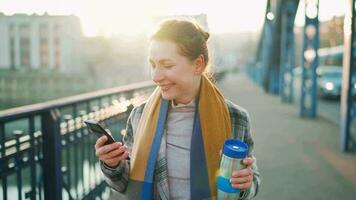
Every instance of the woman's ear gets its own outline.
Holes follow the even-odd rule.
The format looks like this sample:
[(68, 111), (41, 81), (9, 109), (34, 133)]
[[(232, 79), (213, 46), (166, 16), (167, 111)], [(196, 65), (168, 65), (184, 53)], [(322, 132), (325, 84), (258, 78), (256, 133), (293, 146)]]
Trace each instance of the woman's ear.
[(195, 74), (197, 75), (201, 75), (204, 71), (206, 66), (205, 64), (205, 60), (203, 55), (200, 55), (195, 61)]

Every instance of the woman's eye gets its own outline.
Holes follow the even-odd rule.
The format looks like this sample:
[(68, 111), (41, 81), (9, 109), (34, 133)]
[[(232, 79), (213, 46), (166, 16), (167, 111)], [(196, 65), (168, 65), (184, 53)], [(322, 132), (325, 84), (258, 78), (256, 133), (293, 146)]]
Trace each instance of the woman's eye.
[(167, 68), (168, 68), (168, 69), (173, 67), (175, 65), (166, 65), (162, 67)]

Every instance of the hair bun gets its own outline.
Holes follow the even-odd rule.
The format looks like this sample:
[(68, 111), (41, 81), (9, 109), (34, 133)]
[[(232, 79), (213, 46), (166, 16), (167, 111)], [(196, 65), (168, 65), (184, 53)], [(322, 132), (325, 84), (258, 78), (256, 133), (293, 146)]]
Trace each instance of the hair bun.
[(209, 39), (210, 35), (208, 32), (204, 31), (203, 32), (203, 36), (206, 41)]

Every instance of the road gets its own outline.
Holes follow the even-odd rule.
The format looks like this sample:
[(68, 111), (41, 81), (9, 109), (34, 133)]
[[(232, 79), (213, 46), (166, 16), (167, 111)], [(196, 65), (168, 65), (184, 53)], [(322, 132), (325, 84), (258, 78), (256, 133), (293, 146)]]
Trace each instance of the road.
[[(318, 97), (317, 102), (317, 116), (325, 119), (339, 126), (340, 124), (340, 118), (341, 114), (340, 109), (341, 105), (340, 98), (328, 98)], [(294, 93), (294, 104), (298, 105), (298, 109), (299, 108), (300, 98), (301, 89), (300, 88), (300, 80), (296, 79), (294, 84), (295, 88)], [(354, 120), (351, 125), (353, 134), (356, 134), (356, 123)]]

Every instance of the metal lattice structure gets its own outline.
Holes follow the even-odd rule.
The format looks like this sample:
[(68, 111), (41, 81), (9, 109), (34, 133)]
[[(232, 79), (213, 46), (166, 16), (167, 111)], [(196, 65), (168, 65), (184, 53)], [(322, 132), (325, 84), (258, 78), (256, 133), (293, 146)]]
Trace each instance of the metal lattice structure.
[(280, 64), (281, 62), (280, 71), (280, 91), (281, 101), (289, 103), (293, 102), (294, 97), (293, 86), (294, 81), (293, 80), (293, 70), (295, 62), (294, 39), (294, 23), (299, 1), (300, 0), (288, 0), (282, 2), (281, 19), (281, 27), (282, 25), (281, 34), (281, 59)]
[(293, 30), (294, 24), (294, 20), (296, 13), (299, 0), (290, 0), (286, 1), (278, 0), (268, 0), (265, 15), (265, 21), (257, 53), (257, 59), (261, 69), (258, 71), (261, 75), (258, 81), (263, 87), (266, 92), (273, 94), (282, 94), (287, 101), (292, 98), (290, 94), (292, 90), (292, 69), (294, 65), (294, 35)]
[(301, 62), (302, 70), (302, 80), (300, 104), (300, 115), (303, 117), (308, 117), (312, 118), (316, 117), (317, 113), (317, 81), (316, 83), (317, 76), (316, 71), (318, 64), (318, 53), (317, 53), (319, 46), (319, 21), (318, 17), (319, 9), (319, 0), (305, 0), (305, 25), (303, 31), (303, 46)]
[(356, 116), (356, 111), (355, 104), (352, 98), (352, 91), (354, 84), (351, 77), (356, 75), (356, 62), (354, 54), (355, 48), (353, 48), (355, 42), (355, 18), (356, 10), (355, 0), (349, 0), (345, 17), (344, 26), (344, 40), (343, 75), (342, 91), (341, 100), (341, 115), (340, 138), (340, 147), (342, 151), (348, 151), (351, 147), (356, 148), (356, 140), (352, 137), (351, 130), (351, 125)]
[[(260, 40), (257, 47), (256, 66), (252, 67), (249, 72), (262, 87), (267, 92), (274, 94), (281, 94), (281, 102), (292, 102), (296, 93), (293, 72), (295, 58), (294, 51), (294, 22), (299, 2), (299, 0), (268, 0), (265, 15), (265, 21)], [(318, 53), (320, 36), (319, 35), (319, 0), (305, 0), (302, 6), (305, 11), (305, 24), (303, 28), (303, 39), (301, 57), (301, 80), (299, 112), (301, 117), (315, 118), (317, 114), (318, 90), (317, 70), (319, 63), (319, 58)], [(355, 130), (350, 127), (356, 116), (356, 105), (354, 100), (356, 87), (356, 59), (355, 22), (356, 7), (355, 0), (348, 0), (348, 3), (344, 25), (344, 52), (339, 54), (343, 57), (343, 76), (341, 98), (340, 142), (340, 147), (342, 151), (348, 151), (356, 147)], [(299, 78), (299, 69), (295, 71)]]
[[(0, 199), (49, 199), (53, 200), (70, 199), (102, 199), (110, 194), (110, 190), (100, 172), (99, 162), (95, 155), (94, 145), (97, 139), (94, 135), (89, 133), (83, 122), (87, 119), (94, 119), (99, 121), (115, 133), (125, 129), (128, 116), (132, 108), (147, 98), (153, 89), (153, 85), (150, 81), (131, 85), (94, 92), (37, 104), (0, 111), (0, 180), (1, 184), (0, 193)], [(14, 131), (10, 131), (14, 127), (18, 129)]]

